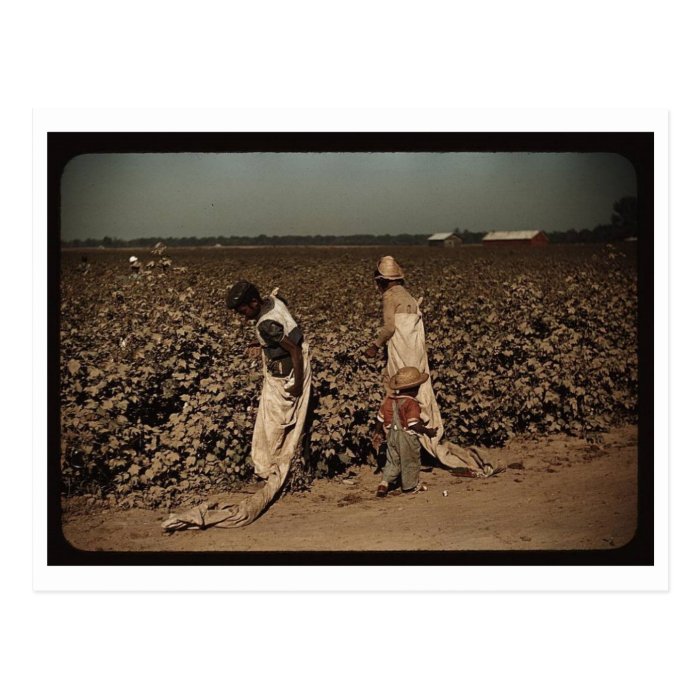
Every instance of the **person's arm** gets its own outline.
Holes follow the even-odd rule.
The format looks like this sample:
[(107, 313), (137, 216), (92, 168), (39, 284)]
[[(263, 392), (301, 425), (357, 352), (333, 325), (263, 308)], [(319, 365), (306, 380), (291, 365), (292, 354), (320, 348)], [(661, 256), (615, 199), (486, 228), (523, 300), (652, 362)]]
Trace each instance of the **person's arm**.
[(423, 434), (431, 438), (436, 437), (437, 433), (437, 428), (430, 428), (425, 425), (421, 419), (414, 423), (409, 423), (409, 429), (419, 434)]
[(396, 305), (392, 298), (392, 294), (385, 292), (382, 297), (383, 303), (383, 325), (379, 332), (377, 339), (366, 348), (365, 353), (368, 357), (375, 357), (380, 349), (388, 342), (395, 332), (395, 315)]
[(286, 336), (279, 341), (279, 345), (290, 354), (292, 360), (294, 380), (294, 384), (289, 391), (290, 396), (298, 397), (302, 395), (304, 374), (303, 363), (303, 354), (301, 348)]
[(420, 404), (416, 401), (410, 401), (406, 410), (407, 428), (419, 434), (427, 435), (430, 439), (436, 437), (437, 433), (437, 429), (427, 427), (420, 417)]
[(374, 424), (374, 428), (371, 439), (372, 446), (375, 451), (378, 451), (381, 444), (384, 440), (384, 425), (383, 420), (377, 417)]

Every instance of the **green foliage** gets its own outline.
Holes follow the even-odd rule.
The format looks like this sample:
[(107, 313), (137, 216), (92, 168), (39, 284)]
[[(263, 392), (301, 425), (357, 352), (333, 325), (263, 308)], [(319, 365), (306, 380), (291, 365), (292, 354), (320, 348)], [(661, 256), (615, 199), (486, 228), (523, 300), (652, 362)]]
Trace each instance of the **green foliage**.
[(628, 196), (616, 201), (613, 205), (613, 213), (611, 217), (611, 223), (615, 226), (624, 229), (630, 233), (636, 233), (637, 229), (637, 201), (636, 197)]
[[(381, 302), (371, 276), (382, 249), (350, 249), (286, 249), (270, 255), (261, 250), (203, 250), (174, 254), (174, 267), (130, 277), (124, 254), (108, 250), (92, 256), (90, 273), (82, 275), (78, 252), (63, 255), (61, 289), (61, 469), (64, 492), (113, 494), (122, 504), (176, 505), (184, 494), (233, 489), (253, 476), (248, 457), (262, 376), (258, 362), (245, 357), (245, 347), (254, 340), (253, 329), (225, 308), (226, 288), (240, 276), (253, 280), (262, 291), (279, 285), (312, 348), (313, 389), (307, 452), (313, 473), (321, 477), (374, 461), (368, 435), (383, 393), (380, 378), (383, 363), (366, 361), (361, 352), (380, 326)], [(394, 253), (406, 271), (409, 290), (422, 297), (433, 382), (449, 439), (465, 445), (498, 446), (516, 434), (585, 434), (637, 419), (636, 271), (622, 248), (591, 246), (520, 251), (471, 248), (459, 250), (405, 248)], [(295, 477), (293, 488), (303, 488), (309, 478)]]

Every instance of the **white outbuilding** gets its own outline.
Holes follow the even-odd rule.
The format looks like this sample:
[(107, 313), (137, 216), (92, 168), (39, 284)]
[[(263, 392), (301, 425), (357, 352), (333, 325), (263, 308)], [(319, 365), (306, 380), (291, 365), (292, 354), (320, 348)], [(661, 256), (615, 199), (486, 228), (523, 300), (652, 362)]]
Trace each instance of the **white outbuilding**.
[(454, 247), (462, 244), (462, 239), (456, 234), (452, 232), (445, 233), (435, 233), (428, 238), (428, 245), (438, 247)]

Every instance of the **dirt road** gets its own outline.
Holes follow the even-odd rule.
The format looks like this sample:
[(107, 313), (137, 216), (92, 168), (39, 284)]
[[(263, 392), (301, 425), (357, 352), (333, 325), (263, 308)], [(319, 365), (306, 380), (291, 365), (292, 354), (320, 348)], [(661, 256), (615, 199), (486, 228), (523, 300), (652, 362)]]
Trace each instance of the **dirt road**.
[[(625, 545), (634, 535), (637, 519), (637, 428), (630, 426), (610, 431), (598, 445), (574, 438), (552, 438), (512, 441), (506, 448), (488, 453), (506, 463), (521, 462), (522, 466), (486, 480), (458, 478), (441, 469), (421, 473), (428, 490), (412, 495), (396, 494), (378, 500), (373, 494), (379, 479), (368, 466), (357, 469), (355, 477), (314, 482), (310, 492), (286, 495), (256, 522), (247, 528), (180, 532), (166, 536), (159, 526), (169, 513), (163, 510), (93, 508), (92, 512), (84, 512), (81, 501), (73, 499), (64, 502), (63, 528), (66, 539), (77, 549), (92, 551), (322, 551), (611, 549)], [(234, 502), (244, 497), (245, 492), (221, 497)]]

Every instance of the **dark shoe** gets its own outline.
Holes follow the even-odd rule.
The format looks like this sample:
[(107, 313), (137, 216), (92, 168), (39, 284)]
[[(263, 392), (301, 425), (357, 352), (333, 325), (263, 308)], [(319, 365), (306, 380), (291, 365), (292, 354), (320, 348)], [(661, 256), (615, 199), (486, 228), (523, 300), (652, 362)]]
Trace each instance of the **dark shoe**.
[(375, 495), (377, 497), (384, 497), (387, 495), (388, 491), (388, 484), (385, 482), (381, 482), (378, 486)]

